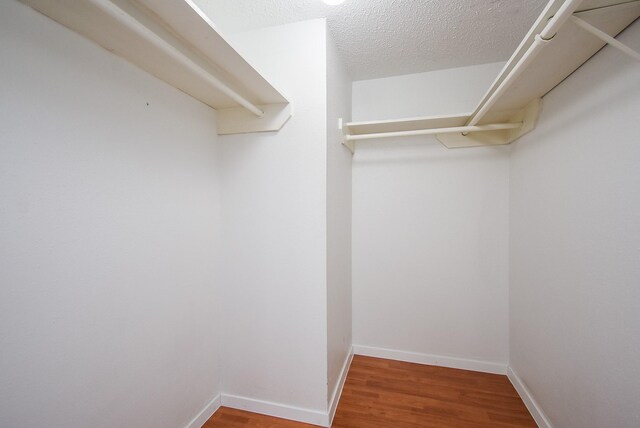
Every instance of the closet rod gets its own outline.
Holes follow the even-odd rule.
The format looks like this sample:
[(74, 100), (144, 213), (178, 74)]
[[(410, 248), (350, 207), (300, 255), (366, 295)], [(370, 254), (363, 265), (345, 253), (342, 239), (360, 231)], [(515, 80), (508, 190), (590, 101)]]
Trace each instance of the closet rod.
[(202, 78), (218, 90), (255, 115), (259, 117), (263, 116), (264, 112), (216, 77), (207, 71), (151, 30), (143, 25), (109, 0), (89, 0), (90, 3), (144, 39), (152, 44)]
[(536, 35), (532, 44), (521, 58), (486, 102), (469, 121), (466, 125), (477, 125), (500, 97), (526, 68), (539, 53), (542, 48), (554, 37), (558, 30), (564, 23), (575, 11), (583, 0), (566, 0), (555, 15), (550, 19), (542, 31)]
[(487, 131), (507, 130), (520, 128), (524, 124), (521, 122), (517, 122), (513, 123), (504, 123), (470, 126), (464, 126), (440, 128), (417, 130), (367, 134), (346, 135), (345, 137), (347, 141), (352, 141), (382, 138), (395, 137), (414, 136), (438, 134), (451, 133), (463, 133)]
[(602, 31), (574, 15), (571, 18), (572, 21), (579, 26), (602, 40), (612, 46), (620, 50), (630, 56), (640, 61), (640, 54), (608, 34)]

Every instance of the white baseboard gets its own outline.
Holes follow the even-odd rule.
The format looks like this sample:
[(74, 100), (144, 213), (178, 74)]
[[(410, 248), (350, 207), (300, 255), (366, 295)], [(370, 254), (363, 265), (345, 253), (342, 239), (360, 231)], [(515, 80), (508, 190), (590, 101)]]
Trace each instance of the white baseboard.
[(244, 397), (226, 394), (221, 394), (216, 397), (188, 424), (186, 428), (201, 428), (208, 419), (222, 406), (285, 419), (326, 427), (331, 425), (347, 376), (350, 365), (353, 358), (353, 350), (352, 348), (346, 358), (339, 376), (338, 382), (333, 392), (329, 405), (329, 409), (328, 413), (307, 409)]
[[(358, 345), (354, 345), (343, 365), (338, 382), (333, 392), (327, 413), (319, 411), (233, 395), (223, 394), (214, 397), (196, 417), (185, 428), (201, 428), (212, 415), (222, 406), (320, 426), (329, 427), (333, 420), (354, 354), (415, 363), (500, 374), (507, 374), (507, 366), (499, 363), (402, 351)], [(548, 421), (515, 373), (509, 368), (508, 376), (536, 421), (541, 428), (552, 428)]]
[(193, 418), (185, 428), (201, 428), (214, 413), (218, 410), (221, 405), (221, 395), (219, 394), (208, 403), (200, 413)]
[(552, 428), (551, 424), (539, 405), (535, 400), (528, 389), (514, 370), (509, 366), (507, 376), (518, 393), (537, 424), (541, 428)]
[(328, 426), (331, 426), (334, 417), (338, 406), (341, 395), (347, 376), (353, 357), (354, 353), (352, 348), (347, 356), (344, 363), (336, 386), (334, 390), (331, 398), (329, 402)]
[(353, 352), (358, 355), (390, 359), (407, 362), (438, 366), (468, 370), (496, 374), (507, 374), (507, 365), (502, 363), (445, 356), (418, 353), (366, 346), (358, 345), (353, 345)]
[(329, 427), (329, 420), (328, 413), (319, 411), (295, 407), (287, 405), (238, 396), (222, 394), (222, 406), (266, 415), (301, 422), (325, 427)]

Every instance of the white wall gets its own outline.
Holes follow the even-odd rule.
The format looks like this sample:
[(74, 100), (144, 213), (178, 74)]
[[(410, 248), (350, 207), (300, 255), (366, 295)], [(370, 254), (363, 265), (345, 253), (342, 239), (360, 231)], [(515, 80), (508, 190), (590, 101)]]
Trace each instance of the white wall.
[[(640, 425), (640, 372), (640, 305), (640, 145), (635, 125), (640, 113), (640, 84), (638, 63), (608, 46), (546, 96), (540, 122), (536, 130), (515, 144), (512, 152), (511, 189), (510, 365), (529, 389), (554, 427), (636, 427)], [(618, 38), (635, 49), (640, 51), (640, 21), (636, 23)]]
[(0, 10), (0, 168), (0, 427), (176, 427), (185, 426), (219, 390), (218, 347), (217, 253), (220, 247), (220, 210), (217, 180), (217, 159), (214, 111), (137, 69), (16, 1), (3, 1)]
[[(223, 367), (223, 389), (226, 394), (239, 397), (235, 402), (257, 410), (262, 409), (259, 400), (276, 403), (265, 411), (280, 412), (292, 407), (302, 408), (305, 416), (327, 414), (327, 175), (326, 171), (327, 147), (326, 29), (324, 20), (316, 20), (236, 34), (232, 39), (234, 45), (263, 75), (288, 96), (293, 105), (294, 115), (279, 133), (222, 137), (225, 270), (225, 287), (223, 292), (225, 327)], [(287, 417), (296, 416), (295, 408), (292, 413), (279, 413)]]
[(396, 119), (411, 117), (451, 114), (462, 114), (471, 112), (499, 73), (504, 64), (500, 62), (445, 70), (353, 82), (353, 121)]
[(352, 316), (351, 257), (352, 253), (351, 238), (351, 197), (352, 154), (342, 143), (342, 132), (338, 127), (339, 117), (349, 122), (351, 115), (351, 80), (341, 59), (331, 36), (327, 32), (327, 138), (327, 273), (328, 391), (329, 405), (335, 406), (339, 387), (339, 381), (351, 352), (352, 336)]
[[(431, 137), (360, 142), (357, 146), (353, 172), (353, 334), (357, 352), (364, 346), (418, 354), (385, 354), (395, 358), (407, 357), (426, 362), (445, 364), (461, 363), (457, 360), (427, 357), (432, 355), (481, 361), (462, 361), (462, 366), (492, 371), (505, 371), (508, 354), (508, 288), (507, 279), (508, 247), (508, 193), (509, 147), (448, 150)], [(500, 70), (502, 63), (462, 68), (353, 83), (353, 119), (360, 120), (468, 112), (473, 109)]]

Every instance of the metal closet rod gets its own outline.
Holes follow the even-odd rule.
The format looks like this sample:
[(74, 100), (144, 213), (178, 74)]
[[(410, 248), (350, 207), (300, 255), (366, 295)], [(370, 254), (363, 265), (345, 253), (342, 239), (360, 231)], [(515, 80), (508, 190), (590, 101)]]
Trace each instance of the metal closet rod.
[(256, 106), (209, 72), (200, 66), (150, 29), (146, 27), (108, 0), (89, 0), (90, 3), (147, 41), (202, 78), (215, 88), (258, 117), (262, 117), (265, 112)]
[(428, 135), (448, 133), (465, 133), (472, 132), (491, 131), (515, 129), (521, 128), (524, 122), (515, 122), (513, 123), (501, 123), (484, 125), (451, 127), (404, 131), (354, 135), (348, 135), (345, 137), (347, 141), (354, 141), (381, 138), (413, 136)]
[(559, 29), (569, 17), (570, 18), (582, 1), (583, 0), (567, 0), (562, 5), (558, 11), (548, 22), (541, 32), (535, 36), (532, 44), (489, 98), (469, 121), (466, 125), (477, 125), (487, 113), (499, 98), (511, 85), (519, 76), (539, 53), (544, 46), (553, 38)]

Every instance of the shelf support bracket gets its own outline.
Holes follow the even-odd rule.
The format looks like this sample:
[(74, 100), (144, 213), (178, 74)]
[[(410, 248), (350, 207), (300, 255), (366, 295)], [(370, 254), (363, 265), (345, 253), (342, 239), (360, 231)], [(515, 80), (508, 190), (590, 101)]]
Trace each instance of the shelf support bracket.
[(353, 154), (355, 153), (355, 142), (351, 140), (349, 140), (349, 136), (346, 124), (344, 123), (342, 118), (338, 118), (338, 128), (341, 130), (342, 134), (342, 139), (341, 143)]
[(600, 39), (611, 46), (616, 48), (635, 59), (640, 61), (640, 53), (637, 52), (608, 34), (595, 27), (577, 16), (573, 15), (571, 18), (572, 21), (583, 29), (587, 31)]
[(266, 104), (257, 106), (264, 114), (259, 118), (243, 107), (235, 107), (231, 108), (217, 109), (217, 131), (218, 135), (224, 135), (263, 132), (270, 132), (279, 131), (290, 118), (293, 114), (293, 109), (291, 103), (281, 103), (277, 104)]
[[(542, 99), (535, 99), (526, 106), (509, 117), (508, 123), (517, 124), (521, 125), (510, 129), (500, 129), (483, 132), (451, 133), (439, 133), (435, 136), (446, 148), (462, 148), (482, 146), (492, 146), (505, 145), (509, 144), (533, 130), (537, 123), (542, 104)], [(468, 126), (466, 128), (473, 128)]]

